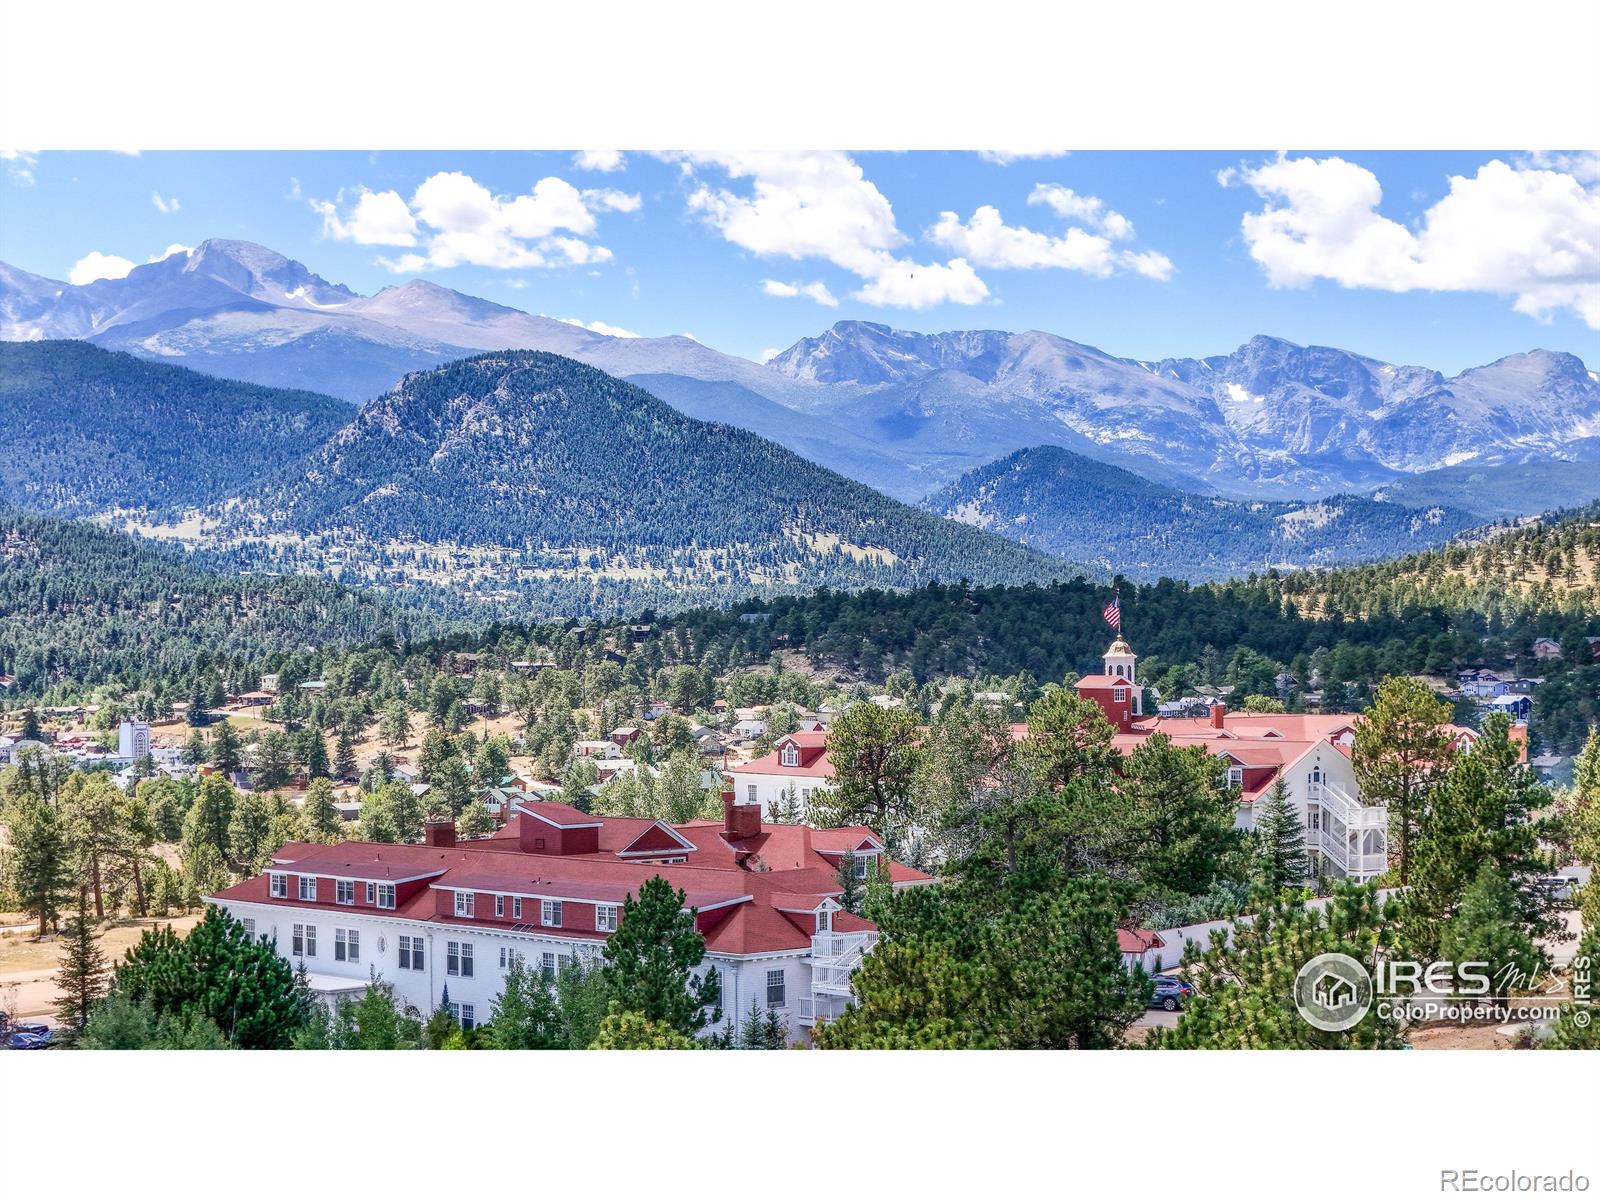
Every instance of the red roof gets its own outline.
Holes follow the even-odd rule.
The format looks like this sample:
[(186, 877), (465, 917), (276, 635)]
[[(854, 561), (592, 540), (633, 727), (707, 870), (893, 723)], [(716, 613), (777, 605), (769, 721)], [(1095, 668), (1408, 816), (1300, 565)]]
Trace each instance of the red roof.
[(1134, 930), (1118, 928), (1117, 935), (1119, 953), (1125, 954), (1141, 954), (1149, 949), (1164, 947), (1166, 943), (1156, 932), (1148, 930)]
[[(777, 740), (773, 753), (729, 769), (730, 774), (750, 773), (822, 778), (832, 779), (833, 771), (826, 749), (827, 735), (824, 731), (791, 733)], [(785, 765), (782, 760), (786, 746), (798, 750), (798, 762), (794, 765)]]
[[(807, 947), (813, 931), (811, 912), (826, 898), (843, 893), (836, 877), (838, 858), (848, 851), (882, 852), (882, 844), (868, 827), (855, 826), (816, 831), (807, 826), (764, 823), (756, 837), (727, 842), (721, 822), (692, 822), (678, 827), (649, 819), (594, 816), (564, 805), (543, 803), (523, 806), (494, 837), (443, 847), (347, 841), (330, 845), (286, 843), (275, 857), (271, 872), (413, 884), (402, 890), (393, 917), (454, 927), (507, 928), (513, 920), (491, 918), (480, 901), (475, 917), (459, 917), (440, 898), (440, 889), (618, 905), (654, 875), (685, 892), (685, 906), (700, 910), (708, 949), (722, 953), (763, 953)], [(524, 853), (519, 844), (519, 824), (533, 818), (600, 827), (598, 851), (573, 854)], [(317, 901), (300, 901), (293, 883), (288, 898), (272, 898), (267, 873), (218, 892), (215, 899), (329, 913), (343, 910), (329, 888), (320, 888)], [(925, 882), (930, 877), (902, 864), (889, 863), (891, 881), (901, 884)], [(834, 914), (835, 929), (849, 932), (874, 929), (871, 923), (842, 911)], [(607, 934), (576, 926), (543, 932), (590, 941), (604, 940)], [(630, 849), (686, 860), (670, 864), (620, 856)]]

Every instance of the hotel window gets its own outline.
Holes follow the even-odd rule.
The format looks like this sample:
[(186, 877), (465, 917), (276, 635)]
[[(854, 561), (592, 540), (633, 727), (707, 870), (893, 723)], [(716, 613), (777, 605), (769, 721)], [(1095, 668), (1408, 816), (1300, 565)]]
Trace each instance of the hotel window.
[(595, 927), (597, 931), (615, 932), (617, 928), (618, 914), (618, 905), (598, 904), (595, 911), (596, 916)]
[(563, 906), (561, 901), (546, 899), (541, 901), (541, 924), (545, 926), (561, 926), (563, 917)]
[(1113, 690), (1113, 700), (1118, 703), (1125, 702), (1128, 697), (1128, 689), (1124, 687), (1115, 687)]
[(391, 909), (395, 908), (396, 904), (395, 886), (391, 884), (378, 884), (376, 890), (376, 899), (377, 907)]
[(460, 1023), (463, 1030), (470, 1030), (474, 1028), (475, 1022), (475, 1012), (473, 1004), (461, 1004), (459, 1007)]
[(799, 757), (797, 749), (791, 745), (785, 747), (782, 752), (782, 765), (786, 767), (797, 767), (799, 764)]
[(298, 893), (301, 900), (316, 901), (317, 895), (316, 877), (302, 875), (298, 877), (299, 883)]
[(242, 922), (247, 934), (254, 937), (256, 931), (254, 918), (244, 918)]
[(823, 909), (816, 912), (816, 928), (818, 933), (831, 932), (832, 928), (831, 921), (832, 914), (830, 910)]
[(294, 957), (316, 957), (316, 926), (310, 925), (294, 924), (292, 932), (292, 949)]
[(1243, 779), (1243, 768), (1238, 766), (1228, 768), (1227, 777), (1229, 786), (1234, 787), (1242, 787)]
[(473, 893), (457, 891), (455, 895), (454, 911), (456, 916), (465, 917), (473, 917)]
[(505, 969), (510, 966), (520, 964), (525, 961), (522, 952), (502, 946), (499, 950), (499, 964), (501, 969)]
[(365, 891), (366, 903), (370, 905), (375, 903), (375, 895), (376, 885), (370, 881), (365, 884)]
[(348, 930), (335, 928), (335, 961), (341, 961), (360, 962), (359, 937), (359, 931), (354, 929)]
[(754, 783), (747, 786), (747, 802), (751, 804), (758, 804), (758, 787)]
[(521, 897), (513, 897), (512, 902), (512, 914), (514, 919), (521, 919), (523, 914), (522, 910), (523, 906)]
[(857, 855), (855, 858), (854, 869), (854, 874), (857, 879), (865, 879), (874, 856), (870, 855)]
[(354, 881), (338, 880), (336, 884), (336, 903), (343, 905), (353, 905), (355, 901), (354, 896)]
[(495, 898), (495, 916), (498, 918), (504, 916), (504, 897), (497, 895)]
[(547, 951), (542, 954), (541, 963), (543, 971), (554, 976), (556, 969), (556, 956), (554, 952)]
[(766, 982), (766, 998), (769, 1008), (779, 1008), (784, 1006), (786, 1002), (785, 974), (781, 968), (767, 971)]
[(469, 977), (473, 976), (473, 952), (471, 943), (449, 941), (447, 945), (447, 975)]
[(399, 950), (398, 965), (400, 969), (420, 971), (425, 968), (425, 955), (423, 938), (400, 935), (399, 940)]
[(274, 898), (288, 898), (287, 874), (273, 873), (269, 875), (269, 895)]

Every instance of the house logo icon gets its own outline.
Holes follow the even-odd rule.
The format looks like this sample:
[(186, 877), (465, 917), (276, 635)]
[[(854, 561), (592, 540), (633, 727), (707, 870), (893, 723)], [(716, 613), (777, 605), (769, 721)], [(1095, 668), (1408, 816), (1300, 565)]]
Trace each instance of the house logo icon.
[(1363, 965), (1351, 956), (1340, 953), (1325, 953), (1310, 960), (1298, 971), (1294, 986), (1294, 1000), (1300, 1016), (1315, 1028), (1327, 1032), (1341, 1032), (1357, 1025), (1370, 1009), (1373, 997), (1372, 978)]

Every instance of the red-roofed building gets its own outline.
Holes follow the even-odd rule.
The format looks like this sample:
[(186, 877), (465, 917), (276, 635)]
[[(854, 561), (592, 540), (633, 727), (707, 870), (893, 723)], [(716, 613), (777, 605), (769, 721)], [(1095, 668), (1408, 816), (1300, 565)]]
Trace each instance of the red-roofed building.
[(800, 805), (801, 819), (809, 819), (811, 800), (817, 792), (831, 787), (834, 772), (826, 750), (827, 733), (817, 730), (789, 734), (779, 738), (771, 754), (728, 768), (735, 792), (741, 805), (759, 805), (763, 817), (769, 817), (791, 796)]
[[(1321, 870), (1361, 882), (1388, 871), (1388, 814), (1386, 808), (1364, 803), (1351, 759), (1356, 717), (1348, 715), (1229, 713), (1221, 703), (1213, 704), (1208, 716), (1181, 718), (1142, 715), (1141, 688), (1135, 680), (1136, 655), (1119, 635), (1105, 654), (1103, 673), (1083, 677), (1075, 684), (1080, 695), (1099, 706), (1114, 729), (1113, 746), (1127, 756), (1154, 734), (1164, 734), (1177, 746), (1198, 746), (1228, 762), (1228, 780), (1238, 791), (1237, 826), (1254, 829), (1257, 809), (1280, 777), (1285, 781), (1291, 799), (1305, 822), (1308, 848), (1316, 853)], [(1468, 728), (1449, 726), (1457, 749), (1466, 749), (1478, 735)], [(1027, 737), (1027, 725), (1012, 725), (1013, 737)]]
[(865, 826), (822, 830), (762, 822), (760, 808), (724, 795), (724, 819), (675, 826), (651, 819), (599, 817), (559, 803), (524, 800), (514, 804), (508, 822), (493, 837), (455, 844), (451, 829), (423, 845), (286, 843), (264, 873), (209, 897), (307, 971), (315, 989), (328, 997), (359, 991), (374, 970), (395, 987), (400, 1001), (426, 1015), (446, 1000), (463, 1026), (487, 1021), (512, 959), (554, 970), (571, 961), (598, 963), (606, 939), (619, 927), (624, 901), (655, 875), (682, 891), (708, 948), (704, 967), (720, 974), (724, 1025), (736, 1027), (755, 1002), (780, 1010), (795, 1031), (840, 1014), (850, 1000), (849, 975), (877, 938), (874, 925), (841, 909), (837, 871), (848, 854), (863, 866), (883, 859), (896, 887), (926, 883), (930, 877), (886, 858), (883, 843)]

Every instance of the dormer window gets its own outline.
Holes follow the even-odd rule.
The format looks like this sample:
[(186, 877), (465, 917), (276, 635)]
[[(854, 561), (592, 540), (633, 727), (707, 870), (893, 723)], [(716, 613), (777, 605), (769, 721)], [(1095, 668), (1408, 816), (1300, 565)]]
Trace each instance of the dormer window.
[(1242, 787), (1243, 781), (1243, 766), (1229, 766), (1227, 773), (1227, 778), (1229, 786), (1238, 788)]
[(271, 873), (269, 877), (269, 893), (272, 898), (288, 898), (287, 874)]
[(316, 877), (303, 875), (298, 877), (299, 883), (299, 899), (306, 901), (315, 901), (317, 897)]
[(816, 919), (816, 929), (818, 933), (832, 932), (832, 911), (825, 908), (817, 910)]
[(781, 762), (784, 767), (799, 767), (799, 755), (798, 750), (792, 743), (784, 747), (781, 753)]
[(1119, 703), (1126, 702), (1128, 695), (1128, 688), (1119, 686), (1113, 689), (1113, 701)]
[(474, 893), (458, 891), (455, 894), (454, 914), (459, 917), (473, 917), (473, 909)]

